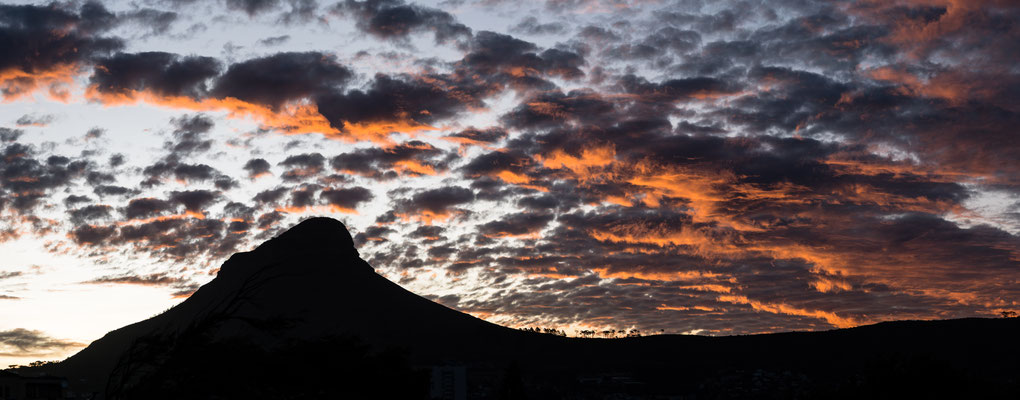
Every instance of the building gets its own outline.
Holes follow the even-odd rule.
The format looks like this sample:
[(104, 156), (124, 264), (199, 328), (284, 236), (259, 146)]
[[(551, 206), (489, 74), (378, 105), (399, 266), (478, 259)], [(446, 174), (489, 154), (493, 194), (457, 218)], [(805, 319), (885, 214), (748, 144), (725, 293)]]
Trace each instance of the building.
[(467, 374), (466, 367), (462, 366), (433, 366), (432, 370), (430, 386), (430, 397), (435, 400), (467, 400)]
[(68, 393), (67, 388), (67, 380), (63, 378), (47, 376), (28, 377), (6, 370), (0, 370), (0, 400), (62, 400), (66, 398)]

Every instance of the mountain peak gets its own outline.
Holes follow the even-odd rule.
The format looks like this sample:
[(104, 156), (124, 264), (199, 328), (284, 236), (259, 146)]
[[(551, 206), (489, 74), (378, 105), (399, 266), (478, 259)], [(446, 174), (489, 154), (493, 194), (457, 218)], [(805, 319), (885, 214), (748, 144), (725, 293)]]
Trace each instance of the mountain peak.
[(346, 260), (356, 261), (358, 265), (366, 267), (361, 269), (373, 270), (360, 260), (359, 253), (354, 247), (353, 238), (343, 223), (335, 219), (326, 217), (313, 217), (303, 221), (257, 247), (254, 251), (234, 254), (221, 268), (220, 275), (226, 274), (231, 275), (243, 271), (253, 272), (252, 266), (261, 266), (277, 262), (304, 259), (341, 261)]
[(309, 252), (320, 252), (324, 251), (335, 252), (345, 255), (352, 255), (357, 257), (358, 253), (354, 246), (352, 237), (345, 225), (340, 221), (327, 217), (313, 217), (302, 221), (260, 247), (271, 245), (275, 247), (285, 247), (288, 251)]

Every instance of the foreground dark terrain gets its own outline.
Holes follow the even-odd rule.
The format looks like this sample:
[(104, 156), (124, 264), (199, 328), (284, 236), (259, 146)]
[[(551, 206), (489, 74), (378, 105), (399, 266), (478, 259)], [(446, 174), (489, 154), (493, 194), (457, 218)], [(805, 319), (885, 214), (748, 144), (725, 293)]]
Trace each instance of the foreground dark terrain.
[(334, 219), (316, 218), (302, 223), (251, 252), (235, 254), (223, 266), (217, 277), (181, 304), (156, 317), (115, 330), (61, 363), (15, 371), (25, 377), (45, 375), (67, 377), (70, 395), (82, 398), (111, 399), (265, 399), (388, 398), (411, 399), (448, 398), (495, 399), (789, 399), (1020, 398), (1020, 318), (895, 322), (824, 332), (721, 337), (663, 335), (620, 339), (576, 339), (504, 328), (450, 309), (413, 294), (378, 275), (359, 256), (344, 225)]

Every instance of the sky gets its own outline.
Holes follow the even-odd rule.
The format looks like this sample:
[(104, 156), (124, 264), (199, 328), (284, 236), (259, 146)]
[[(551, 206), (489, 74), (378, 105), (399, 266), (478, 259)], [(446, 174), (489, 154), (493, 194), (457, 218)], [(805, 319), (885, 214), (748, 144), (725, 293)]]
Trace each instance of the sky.
[(221, 263), (311, 216), (331, 216), (346, 223), (362, 256), (383, 276), (444, 305), (505, 326), (725, 335), (843, 328), (891, 320), (989, 317), (1020, 308), (1020, 56), (1020, 6), (1008, 0), (811, 1), (587, 0), (406, 2), (402, 0), (137, 0), (0, 3), (0, 365), (63, 359), (110, 330), (161, 313), (215, 277)]

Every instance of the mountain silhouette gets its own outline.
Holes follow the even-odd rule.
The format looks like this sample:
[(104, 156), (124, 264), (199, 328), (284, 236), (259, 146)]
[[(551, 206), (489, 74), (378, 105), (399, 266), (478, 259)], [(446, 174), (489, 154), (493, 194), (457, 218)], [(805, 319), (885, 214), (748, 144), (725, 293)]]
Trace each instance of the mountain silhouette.
[(835, 331), (722, 337), (663, 335), (618, 339), (578, 339), (505, 328), (451, 309), (411, 293), (379, 275), (361, 259), (344, 224), (331, 218), (310, 218), (249, 252), (235, 254), (222, 265), (217, 277), (180, 304), (159, 315), (113, 331), (63, 362), (23, 371), (68, 377), (72, 392), (99, 399), (346, 398), (556, 398), (832, 398), (948, 398), (954, 396), (977, 398), (1019, 398), (1020, 318), (893, 322)]

